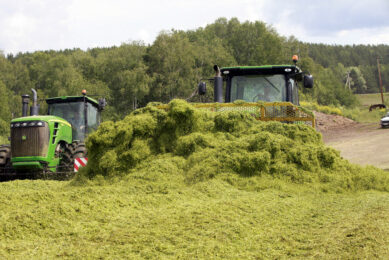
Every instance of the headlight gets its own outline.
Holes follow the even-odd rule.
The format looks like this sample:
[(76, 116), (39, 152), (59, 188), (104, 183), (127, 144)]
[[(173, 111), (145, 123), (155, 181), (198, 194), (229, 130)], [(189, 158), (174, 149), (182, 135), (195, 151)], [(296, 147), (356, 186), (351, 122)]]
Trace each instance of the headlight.
[(27, 125), (26, 121), (25, 123), (22, 123), (23, 128), (24, 127), (28, 126)]
[(14, 126), (14, 124), (10, 124), (10, 127), (13, 128)]
[(38, 126), (43, 126), (43, 123), (42, 122), (38, 122), (37, 125)]
[(17, 123), (13, 126), (18, 127), (20, 126), (20, 123)]
[(30, 124), (29, 122), (29, 126), (35, 126), (36, 123), (35, 122), (31, 122)]

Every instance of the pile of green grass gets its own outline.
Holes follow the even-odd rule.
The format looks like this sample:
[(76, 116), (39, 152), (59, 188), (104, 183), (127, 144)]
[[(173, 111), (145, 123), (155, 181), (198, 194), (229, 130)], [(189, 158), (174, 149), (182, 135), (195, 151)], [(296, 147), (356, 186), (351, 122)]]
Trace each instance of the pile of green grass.
[(341, 158), (338, 152), (324, 145), (321, 139), (321, 135), (309, 126), (258, 121), (248, 114), (233, 111), (217, 113), (200, 110), (181, 100), (172, 100), (167, 111), (150, 106), (134, 112), (121, 121), (103, 123), (96, 132), (89, 137), (87, 144), (89, 155), (88, 166), (82, 171), (77, 181), (87, 180), (100, 175), (111, 178), (128, 175), (141, 174), (147, 176), (177, 174), (183, 176), (185, 182), (191, 184), (216, 178), (221, 179), (232, 185), (250, 190), (262, 189), (262, 177), (275, 178), (294, 183), (309, 183), (326, 191), (359, 190), (375, 189), (389, 192), (389, 176), (376, 168), (356, 166)]

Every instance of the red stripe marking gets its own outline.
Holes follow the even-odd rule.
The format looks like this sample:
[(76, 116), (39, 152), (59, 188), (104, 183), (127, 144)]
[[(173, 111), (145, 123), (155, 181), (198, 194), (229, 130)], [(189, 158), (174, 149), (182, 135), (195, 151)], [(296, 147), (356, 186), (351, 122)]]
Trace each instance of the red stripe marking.
[[(85, 167), (86, 165), (86, 163), (88, 160), (88, 158), (86, 157), (82, 157), (84, 158), (75, 158), (74, 169), (75, 172), (79, 172), (78, 171), (80, 167)], [(86, 161), (86, 162), (85, 163), (82, 159), (84, 159)], [(77, 164), (78, 162), (79, 166)]]
[(83, 167), (87, 166), (86, 165), (82, 159), (80, 158), (76, 158), (77, 162), (80, 163), (81, 166)]

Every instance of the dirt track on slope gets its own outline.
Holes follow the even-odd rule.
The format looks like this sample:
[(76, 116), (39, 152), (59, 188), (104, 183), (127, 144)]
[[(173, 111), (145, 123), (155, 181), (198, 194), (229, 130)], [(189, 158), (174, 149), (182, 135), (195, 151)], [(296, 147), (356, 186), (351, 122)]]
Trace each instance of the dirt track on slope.
[(389, 129), (381, 129), (378, 122), (375, 124), (361, 124), (340, 116), (327, 115), (320, 113), (315, 113), (317, 121), (317, 130), (322, 133), (324, 142), (328, 145), (340, 151), (342, 156), (351, 162), (363, 165), (372, 165), (384, 169), (389, 169)]

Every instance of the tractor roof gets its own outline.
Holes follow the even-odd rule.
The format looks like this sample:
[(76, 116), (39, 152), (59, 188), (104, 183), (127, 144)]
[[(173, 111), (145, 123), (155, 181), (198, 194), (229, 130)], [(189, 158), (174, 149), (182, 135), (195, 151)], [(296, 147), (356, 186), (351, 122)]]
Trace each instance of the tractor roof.
[(254, 74), (281, 74), (296, 73), (300, 73), (301, 71), (297, 66), (293, 65), (266, 65), (262, 66), (241, 66), (227, 67), (221, 68), (221, 70), (222, 74), (226, 75), (231, 74), (235, 75)]
[[(79, 102), (83, 101), (84, 97), (84, 96), (60, 96), (62, 97), (47, 98), (46, 101), (47, 104), (61, 103), (74, 102)], [(85, 96), (85, 99), (86, 97), (88, 103), (90, 103), (95, 106), (97, 106), (100, 104), (96, 100), (87, 96)]]

